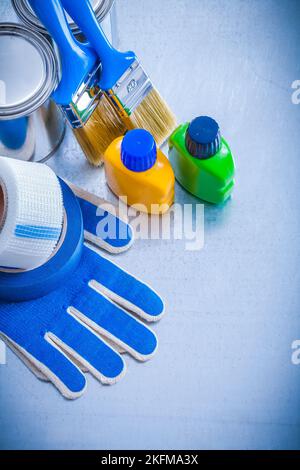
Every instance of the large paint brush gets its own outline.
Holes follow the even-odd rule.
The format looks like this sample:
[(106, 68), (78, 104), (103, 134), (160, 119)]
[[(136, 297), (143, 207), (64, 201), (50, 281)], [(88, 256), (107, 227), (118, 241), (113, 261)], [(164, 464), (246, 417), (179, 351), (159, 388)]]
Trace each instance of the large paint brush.
[(144, 128), (152, 133), (159, 146), (166, 140), (176, 127), (176, 120), (174, 115), (152, 83), (136, 56), (133, 52), (122, 53), (114, 49), (104, 34), (97, 20), (89, 0), (62, 0), (63, 6), (85, 35), (101, 60), (102, 66), (102, 74), (100, 82), (101, 89), (105, 91), (115, 105), (124, 121), (129, 128)]
[(61, 66), (61, 79), (59, 85), (52, 97), (62, 108), (84, 153), (90, 162), (95, 165), (101, 164), (104, 152), (113, 140), (126, 132), (126, 127), (109, 99), (100, 89), (99, 84), (101, 73), (101, 66), (99, 58), (93, 48), (86, 44), (79, 43), (73, 35), (68, 24), (64, 10), (60, 0), (29, 0), (30, 5), (49, 32), (56, 43), (60, 52)]

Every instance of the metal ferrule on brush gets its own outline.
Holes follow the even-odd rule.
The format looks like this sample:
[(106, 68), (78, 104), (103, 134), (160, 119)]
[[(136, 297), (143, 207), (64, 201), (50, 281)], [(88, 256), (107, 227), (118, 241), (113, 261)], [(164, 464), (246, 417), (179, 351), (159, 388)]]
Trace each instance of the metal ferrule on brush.
[(102, 95), (102, 91), (99, 87), (99, 78), (101, 71), (101, 64), (99, 64), (92, 73), (88, 74), (85, 79), (77, 90), (73, 95), (71, 104), (62, 107), (71, 126), (75, 129), (83, 127), (89, 119), (98, 105)]
[(139, 61), (135, 61), (128, 69), (108, 93), (110, 97), (125, 117), (129, 117), (144, 100), (148, 94), (152, 91), (153, 87), (152, 83), (147, 74), (146, 74)]

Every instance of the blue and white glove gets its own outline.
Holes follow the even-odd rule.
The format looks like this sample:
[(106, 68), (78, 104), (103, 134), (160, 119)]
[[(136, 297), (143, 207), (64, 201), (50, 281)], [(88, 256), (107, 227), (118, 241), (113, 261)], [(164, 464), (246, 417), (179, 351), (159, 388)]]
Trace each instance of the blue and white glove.
[[(148, 286), (129, 274), (101, 255), (97, 249), (86, 243), (84, 247), (81, 262), (71, 278), (59, 289), (37, 300), (19, 303), (0, 303), (0, 336), (8, 345), (40, 379), (50, 380), (66, 398), (73, 399), (81, 396), (86, 387), (86, 379), (83, 370), (88, 371), (105, 384), (114, 384), (125, 374), (126, 368), (125, 362), (118, 351), (126, 351), (139, 361), (146, 361), (152, 357), (157, 347), (157, 339), (154, 333), (135, 317), (137, 316), (149, 322), (159, 320), (164, 312), (164, 306), (160, 297)], [(124, 251), (132, 244), (132, 229), (118, 218), (116, 222), (121, 232), (126, 232), (128, 236), (118, 240), (112, 239), (100, 240), (96, 235), (96, 227), (102, 217), (96, 214), (96, 199), (92, 205), (86, 194), (78, 200), (82, 209), (86, 239), (112, 252)]]

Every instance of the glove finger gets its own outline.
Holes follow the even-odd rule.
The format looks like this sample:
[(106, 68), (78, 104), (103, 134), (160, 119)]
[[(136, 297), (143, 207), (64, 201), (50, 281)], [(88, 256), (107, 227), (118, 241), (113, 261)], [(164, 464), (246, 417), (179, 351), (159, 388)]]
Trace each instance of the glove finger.
[(53, 341), (69, 355), (88, 370), (100, 381), (105, 384), (112, 384), (117, 382), (125, 373), (125, 364), (121, 356), (110, 347), (100, 338), (77, 319), (73, 317), (69, 309), (70, 313), (63, 315), (57, 323), (51, 327), (47, 335)]
[[(152, 322), (160, 320), (164, 313), (164, 303), (158, 294), (150, 287), (119, 267), (115, 264), (98, 253), (97, 264), (97, 270), (92, 273), (93, 278), (92, 286), (109, 298), (113, 300), (120, 305), (136, 314), (146, 321)], [(85, 255), (87, 258), (87, 263), (91, 257), (90, 263), (95, 265), (95, 252), (91, 249), (87, 249)]]
[[(23, 362), (36, 376), (40, 380), (49, 382), (49, 379), (38, 369), (37, 369), (36, 365), (27, 358), (25, 357), (21, 351), (21, 350), (17, 344), (11, 341), (7, 340), (4, 341), (7, 345)], [(88, 373), (88, 369), (78, 362), (75, 358), (70, 356), (67, 352), (64, 352), (67, 358), (77, 367), (84, 373)], [(116, 347), (116, 349), (119, 353), (123, 351), (119, 351)], [(111, 345), (113, 348), (113, 343)]]
[(31, 360), (22, 353), (22, 349), (13, 341), (2, 335), (0, 335), (0, 336), (8, 347), (12, 350), (17, 357), (25, 364), (28, 369), (30, 369), (33, 374), (39, 379), (43, 381), (49, 381), (49, 380), (36, 366)]
[(154, 333), (141, 322), (106, 297), (97, 292), (92, 287), (87, 287), (85, 294), (76, 300), (76, 304), (72, 308), (72, 313), (82, 321), (102, 336), (108, 339), (129, 353), (137, 359), (141, 361), (145, 361), (151, 358), (157, 349), (157, 339)]
[(105, 201), (77, 188), (76, 192), (82, 212), (85, 232), (85, 239), (111, 253), (117, 254), (128, 250), (134, 241), (134, 235), (131, 226), (119, 218), (116, 214), (109, 212), (108, 207), (108, 203)]
[(79, 369), (53, 344), (49, 340), (46, 334), (45, 339), (41, 337), (40, 340), (30, 343), (25, 349), (18, 345), (18, 350), (36, 369), (40, 371), (43, 376), (47, 377), (66, 398), (71, 399), (75, 399), (82, 395), (85, 389), (86, 385), (85, 377)]

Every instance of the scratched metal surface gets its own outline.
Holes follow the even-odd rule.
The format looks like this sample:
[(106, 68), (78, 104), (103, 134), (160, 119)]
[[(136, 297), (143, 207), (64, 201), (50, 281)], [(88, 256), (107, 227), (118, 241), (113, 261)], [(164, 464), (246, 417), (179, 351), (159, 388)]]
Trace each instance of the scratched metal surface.
[[(6, 366), (0, 366), (1, 400), (0, 416), (1, 448), (76, 448), (113, 449), (146, 448), (261, 449), (300, 448), (300, 367), (291, 363), (291, 342), (300, 338), (299, 249), (300, 224), (299, 205), (300, 158), (299, 143), (300, 106), (293, 105), (291, 99), (291, 83), (300, 77), (300, 10), (298, 1), (259, 0), (116, 0), (121, 47), (135, 49), (164, 96), (182, 121), (203, 113), (216, 117), (232, 147), (237, 163), (237, 183), (233, 199), (223, 207), (205, 207), (205, 248), (197, 253), (186, 252), (182, 243), (164, 241), (138, 242), (129, 253), (120, 256), (119, 264), (145, 279), (161, 292), (167, 304), (167, 317), (155, 327), (160, 343), (158, 355), (148, 364), (139, 364), (128, 358), (128, 375), (115, 387), (103, 387), (89, 376), (87, 393), (74, 403), (63, 400), (52, 386), (40, 382), (8, 351)], [(89, 168), (69, 131), (60, 153), (49, 163), (57, 173), (94, 192), (112, 199), (105, 185), (103, 171)], [(195, 203), (193, 198), (177, 187), (177, 201)], [(1, 19), (8, 13), (0, 0)]]

